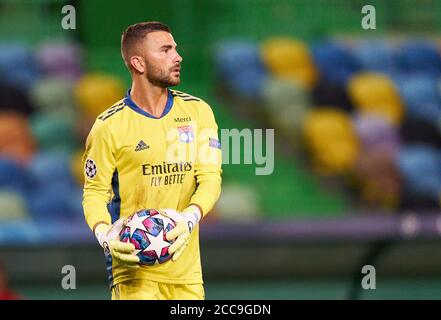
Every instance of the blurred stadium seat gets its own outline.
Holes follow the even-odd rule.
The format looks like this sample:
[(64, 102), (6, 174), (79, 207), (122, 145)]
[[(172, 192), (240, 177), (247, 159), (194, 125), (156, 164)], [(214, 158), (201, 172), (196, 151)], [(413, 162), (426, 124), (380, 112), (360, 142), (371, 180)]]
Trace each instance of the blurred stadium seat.
[(124, 85), (119, 79), (113, 76), (104, 74), (86, 74), (76, 83), (74, 91), (76, 100), (78, 106), (85, 116), (95, 119), (100, 114), (115, 103), (123, 98), (125, 94)]
[(360, 62), (363, 69), (386, 74), (391, 74), (397, 70), (398, 66), (396, 55), (396, 51), (395, 51), (392, 43), (386, 39), (377, 39), (375, 40), (362, 40), (356, 45), (354, 49), (354, 53), (357, 58)]
[(429, 73), (421, 73), (417, 74), (405, 74), (398, 82), (397, 80), (399, 90), (406, 108), (406, 112), (408, 113), (408, 118), (414, 119), (418, 119), (435, 124), (436, 125), (441, 118), (441, 99), (436, 77), (435, 77)]
[(290, 79), (305, 88), (312, 88), (317, 80), (317, 72), (313, 63), (311, 55), (306, 44), (300, 41), (288, 38), (269, 38), (261, 45), (261, 52), (262, 58), (270, 72), (275, 76), (281, 78)]
[(349, 116), (340, 110), (333, 108), (324, 108), (311, 111), (305, 118), (303, 131), (305, 142), (310, 152), (312, 163), (319, 173), (326, 174), (342, 174), (352, 169), (358, 156), (359, 148), (359, 142)]
[(29, 163), (36, 151), (35, 139), (32, 134), (31, 127), (28, 118), (21, 113), (11, 112), (0, 112), (0, 157), (6, 157), (14, 160), (22, 164)]
[(283, 130), (291, 136), (292, 141), (299, 140), (299, 134), (302, 124), (303, 119), (311, 103), (309, 95), (297, 82), (294, 82), (284, 77), (282, 78), (268, 77), (262, 86), (261, 93), (264, 108), (268, 111), (269, 116), (275, 126), (281, 130)]
[(352, 99), (355, 106), (360, 112), (380, 115), (386, 118), (394, 124), (400, 124), (404, 116), (404, 110), (398, 93), (393, 82), (385, 75), (378, 73), (363, 72), (355, 75), (350, 79), (348, 86), (349, 94)]
[(426, 145), (410, 145), (403, 148), (400, 152), (398, 159), (398, 163), (405, 181), (405, 185), (410, 194), (414, 196), (432, 200), (435, 203), (439, 201), (439, 195), (441, 191), (441, 151)]
[(73, 92), (74, 81), (57, 76), (45, 76), (40, 78), (32, 88), (30, 92), (30, 96), (35, 107), (41, 113), (59, 114), (66, 117), (72, 118), (76, 116), (77, 112), (74, 101)]
[(52, 42), (48, 41), (40, 44), (36, 50), (35, 55), (35, 59), (42, 74), (46, 76), (50, 76), (75, 80), (81, 76), (83, 72), (83, 63), (82, 50), (80, 45), (72, 41), (66, 41)]
[(33, 53), (30, 47), (23, 43), (9, 43), (8, 42), (0, 44), (0, 68), (2, 76), (2, 80), (1, 82), (22, 88), (29, 89), (37, 79), (39, 72)]
[(441, 74), (441, 59), (438, 46), (433, 42), (421, 40), (411, 41), (404, 44), (402, 48), (398, 52), (397, 57), (399, 66), (404, 72), (413, 73), (424, 73), (429, 75), (438, 76)]
[(328, 82), (338, 85), (346, 85), (352, 75), (362, 69), (361, 64), (349, 49), (341, 43), (332, 41), (325, 41), (316, 44), (313, 46), (312, 51), (314, 61), (319, 71), (321, 78)]
[(29, 195), (35, 186), (35, 181), (29, 173), (29, 169), (25, 167), (10, 159), (2, 158), (0, 161), (0, 189), (10, 189), (15, 191), (24, 195)]
[(25, 196), (21, 193), (15, 192), (8, 190), (4, 190), (0, 189), (0, 223), (4, 223), (6, 221), (17, 221), (29, 219), (31, 218), (29, 213)]
[[(220, 77), (235, 93), (249, 98), (258, 97), (262, 83), (266, 76), (266, 71), (257, 45), (247, 41), (232, 41), (219, 44), (216, 54), (216, 66)], [(236, 71), (241, 70), (241, 72)]]
[(367, 151), (378, 149), (382, 149), (392, 154), (394, 154), (399, 151), (401, 145), (399, 132), (398, 128), (390, 123), (386, 118), (376, 115), (356, 114), (353, 118), (355, 129), (361, 145), (361, 148)]

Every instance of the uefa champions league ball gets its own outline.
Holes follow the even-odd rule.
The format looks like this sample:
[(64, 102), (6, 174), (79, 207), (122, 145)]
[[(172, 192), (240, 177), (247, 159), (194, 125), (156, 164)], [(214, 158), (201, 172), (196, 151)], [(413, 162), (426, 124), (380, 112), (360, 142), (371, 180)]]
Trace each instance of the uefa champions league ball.
[(175, 227), (175, 222), (169, 218), (162, 215), (155, 209), (144, 209), (139, 211), (138, 211), (128, 218), (126, 225), (121, 231), (119, 236), (122, 242), (131, 242), (135, 247), (135, 254), (139, 257), (141, 265), (153, 265), (157, 263), (161, 264), (171, 259), (171, 256), (168, 250), (173, 241), (167, 241), (166, 237), (166, 233)]

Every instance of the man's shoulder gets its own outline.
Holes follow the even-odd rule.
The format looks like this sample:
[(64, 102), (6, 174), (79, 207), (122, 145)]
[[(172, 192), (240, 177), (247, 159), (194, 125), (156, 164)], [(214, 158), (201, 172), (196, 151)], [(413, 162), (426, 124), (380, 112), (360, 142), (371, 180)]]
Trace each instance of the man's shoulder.
[(98, 136), (105, 135), (109, 132), (113, 131), (120, 126), (121, 120), (119, 116), (123, 113), (123, 110), (127, 108), (127, 106), (124, 101), (124, 99), (121, 99), (105, 110), (100, 114), (96, 118), (92, 127), (91, 132), (92, 135), (96, 135)]
[(170, 91), (174, 98), (175, 99), (177, 99), (185, 104), (188, 104), (194, 106), (201, 112), (207, 112), (211, 111), (211, 108), (207, 102), (206, 102), (202, 99), (198, 97), (194, 96), (182, 91), (171, 89)]
[(170, 89), (170, 91), (173, 97), (182, 99), (184, 101), (204, 101), (198, 97), (196, 97), (185, 92), (173, 89)]
[(127, 105), (125, 104), (124, 99), (121, 99), (105, 110), (98, 116), (96, 120), (99, 121), (106, 122), (106, 120), (112, 117), (116, 114), (123, 110)]

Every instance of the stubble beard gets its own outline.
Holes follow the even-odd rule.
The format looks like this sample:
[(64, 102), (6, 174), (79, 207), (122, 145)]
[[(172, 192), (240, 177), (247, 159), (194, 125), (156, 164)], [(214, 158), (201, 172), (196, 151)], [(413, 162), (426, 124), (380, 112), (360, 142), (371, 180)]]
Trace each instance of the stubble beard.
[(167, 70), (164, 70), (158, 67), (148, 64), (147, 67), (147, 72), (146, 76), (148, 81), (155, 85), (163, 88), (167, 88), (172, 86), (176, 86), (180, 84), (180, 77), (174, 78), (176, 77), (172, 77), (172, 72)]

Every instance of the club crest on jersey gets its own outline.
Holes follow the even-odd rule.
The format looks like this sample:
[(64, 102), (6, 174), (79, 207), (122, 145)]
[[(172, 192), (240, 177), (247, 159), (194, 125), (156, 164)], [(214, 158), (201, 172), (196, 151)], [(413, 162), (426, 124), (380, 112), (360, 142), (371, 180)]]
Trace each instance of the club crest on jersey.
[(186, 125), (188, 126), (184, 126), (178, 127), (179, 140), (182, 142), (188, 143), (194, 141), (194, 136), (193, 129), (191, 125)]

